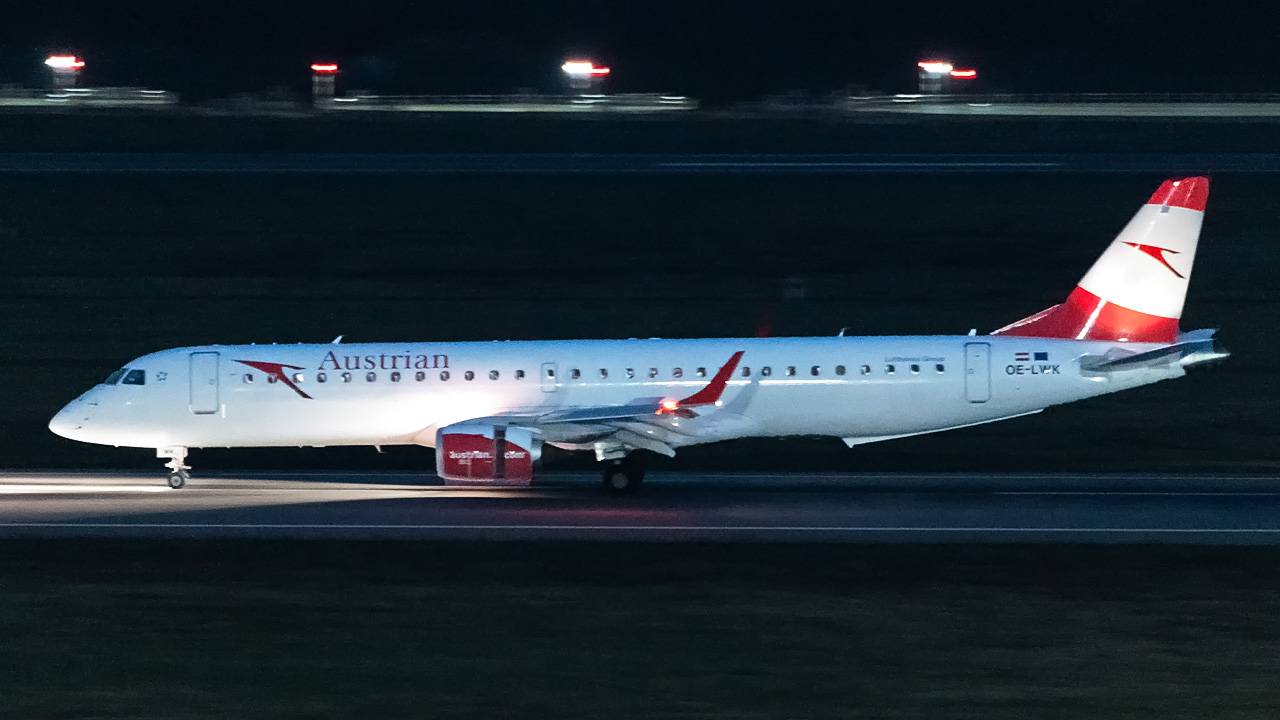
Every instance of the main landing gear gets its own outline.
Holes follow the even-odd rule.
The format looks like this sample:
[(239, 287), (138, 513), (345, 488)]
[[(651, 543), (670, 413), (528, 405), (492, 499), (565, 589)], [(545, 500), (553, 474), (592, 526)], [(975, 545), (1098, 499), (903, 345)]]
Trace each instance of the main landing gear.
[(645, 474), (644, 466), (635, 451), (622, 459), (604, 462), (603, 485), (606, 492), (613, 495), (626, 495), (634, 493), (642, 484)]
[(174, 489), (182, 489), (190, 477), (188, 472), (191, 468), (184, 461), (187, 455), (187, 447), (167, 447), (157, 449), (157, 458), (168, 458), (166, 466), (170, 471), (168, 478), (168, 486)]

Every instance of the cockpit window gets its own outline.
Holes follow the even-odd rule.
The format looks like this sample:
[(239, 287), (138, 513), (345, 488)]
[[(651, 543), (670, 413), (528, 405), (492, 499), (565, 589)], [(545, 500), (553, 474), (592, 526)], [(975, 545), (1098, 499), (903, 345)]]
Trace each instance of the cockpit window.
[(145, 371), (140, 369), (132, 369), (134, 370), (129, 370), (122, 380), (121, 384), (126, 385), (145, 385), (146, 378), (145, 375)]
[(126, 373), (128, 369), (119, 369), (108, 376), (103, 384), (110, 385), (116, 385)]

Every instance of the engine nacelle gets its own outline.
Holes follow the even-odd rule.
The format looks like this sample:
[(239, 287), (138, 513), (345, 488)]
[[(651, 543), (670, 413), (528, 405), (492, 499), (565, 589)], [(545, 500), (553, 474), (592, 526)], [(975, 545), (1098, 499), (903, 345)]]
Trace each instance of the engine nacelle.
[(486, 485), (526, 486), (531, 483), (535, 463), (541, 458), (542, 438), (529, 428), (461, 423), (443, 428), (437, 431), (436, 444), (437, 474), (449, 485), (481, 484)]

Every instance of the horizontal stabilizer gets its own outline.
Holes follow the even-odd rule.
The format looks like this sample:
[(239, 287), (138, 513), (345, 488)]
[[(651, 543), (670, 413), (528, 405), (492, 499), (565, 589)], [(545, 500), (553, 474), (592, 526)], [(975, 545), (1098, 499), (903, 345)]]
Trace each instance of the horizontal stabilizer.
[(1189, 365), (1228, 357), (1229, 353), (1217, 350), (1212, 336), (1212, 331), (1189, 333), (1180, 336), (1180, 341), (1174, 344), (1148, 351), (1135, 353), (1121, 348), (1113, 348), (1103, 355), (1087, 355), (1080, 358), (1080, 367), (1083, 372), (1091, 374), (1101, 374), (1165, 366), (1175, 363)]

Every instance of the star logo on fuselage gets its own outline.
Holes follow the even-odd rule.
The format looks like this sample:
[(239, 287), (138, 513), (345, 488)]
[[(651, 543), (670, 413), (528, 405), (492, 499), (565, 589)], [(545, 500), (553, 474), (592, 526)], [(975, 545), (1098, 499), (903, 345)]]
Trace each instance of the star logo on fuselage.
[(1185, 279), (1185, 276), (1177, 271), (1168, 261), (1163, 253), (1180, 254), (1180, 251), (1173, 250), (1156, 246), (1130, 242), (1124, 242), (1123, 244), (1130, 246), (1157, 260), (1168, 269), (1176, 276), (1181, 279)]

